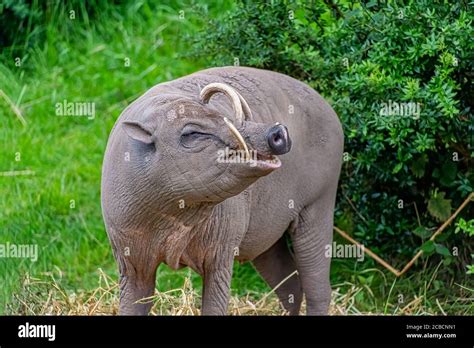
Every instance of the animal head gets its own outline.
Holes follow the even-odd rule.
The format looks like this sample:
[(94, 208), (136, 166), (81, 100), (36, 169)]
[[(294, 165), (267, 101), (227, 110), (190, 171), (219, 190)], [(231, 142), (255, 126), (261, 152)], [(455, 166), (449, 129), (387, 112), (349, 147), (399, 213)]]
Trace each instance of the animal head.
[[(128, 109), (121, 125), (128, 137), (128, 145), (134, 155), (133, 170), (156, 190), (160, 191), (163, 199), (183, 200), (187, 204), (218, 203), (243, 191), (260, 177), (267, 175), (281, 166), (281, 161), (277, 156), (288, 152), (292, 146), (286, 127), (280, 124), (257, 123), (252, 121), (253, 117), (249, 106), (242, 96), (230, 86), (220, 83), (211, 83), (202, 89), (199, 98), (184, 97), (179, 95), (151, 96), (138, 101)], [(211, 97), (217, 93), (222, 93), (228, 97), (220, 102), (210, 102)]]

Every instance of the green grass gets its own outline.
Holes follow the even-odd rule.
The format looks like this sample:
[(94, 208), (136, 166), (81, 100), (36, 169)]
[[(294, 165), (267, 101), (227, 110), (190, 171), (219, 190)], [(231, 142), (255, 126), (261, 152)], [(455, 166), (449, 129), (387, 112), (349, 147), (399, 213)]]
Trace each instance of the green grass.
[[(100, 206), (100, 179), (102, 159), (109, 132), (120, 113), (128, 104), (155, 84), (182, 76), (206, 67), (204, 62), (187, 57), (192, 41), (188, 38), (206, 26), (194, 5), (178, 1), (170, 5), (149, 5), (145, 2), (106, 8), (96, 13), (94, 19), (84, 19), (87, 13), (79, 7), (75, 22), (67, 18), (68, 9), (59, 5), (52, 9), (50, 22), (37, 30), (44, 39), (16, 50), (5, 49), (0, 56), (0, 88), (20, 109), (27, 123), (24, 127), (6, 101), (0, 96), (1, 139), (0, 172), (30, 170), (36, 174), (28, 176), (0, 177), (0, 243), (39, 244), (39, 259), (34, 263), (27, 259), (0, 259), (0, 313), (15, 313), (11, 306), (13, 295), (21, 292), (23, 279), (27, 273), (37, 278), (60, 277), (61, 286), (67, 290), (76, 291), (82, 289), (90, 291), (97, 286), (99, 267), (111, 278), (117, 279), (117, 270), (104, 228)], [(464, 301), (473, 296), (472, 286), (449, 284), (436, 278), (443, 272), (426, 268), (396, 282), (387, 272), (381, 272), (370, 259), (362, 264), (349, 260), (334, 260), (332, 270), (333, 286), (348, 294), (356, 286), (360, 291), (354, 295), (358, 307), (367, 312), (394, 314), (397, 309), (397, 295), (403, 292), (406, 303), (423, 295), (423, 305), (439, 314), (437, 299), (447, 313), (473, 314), (472, 302)], [(250, 294), (258, 299), (269, 289), (251, 266), (236, 264), (232, 284), (233, 293), (240, 296)], [(162, 265), (158, 270), (157, 287), (160, 291), (181, 287), (190, 273), (195, 287), (199, 288), (201, 279), (187, 269), (175, 272)], [(96, 115), (92, 121), (86, 117), (60, 117), (55, 115), (55, 104), (64, 101), (95, 103)], [(232, 5), (216, 0), (209, 7), (210, 16), (217, 16)], [(13, 59), (18, 56), (22, 58), (21, 66), (17, 67)], [(125, 66), (125, 58), (130, 58), (130, 67)], [(182, 9), (186, 18), (178, 18)], [(17, 161), (17, 152), (22, 158)]]
[[(91, 23), (82, 22), (79, 10), (75, 21), (68, 19), (66, 8), (58, 7), (51, 22), (43, 28), (45, 40), (23, 52), (21, 66), (17, 68), (9, 50), (2, 53), (0, 64), (0, 87), (13, 102), (18, 104), (27, 123), (24, 127), (4, 99), (0, 97), (0, 106), (2, 151), (0, 158), (0, 172), (31, 169), (36, 174), (28, 176), (0, 177), (0, 243), (39, 244), (39, 257), (36, 264), (27, 259), (2, 259), (0, 263), (0, 312), (20, 286), (22, 277), (27, 272), (40, 276), (58, 268), (62, 272), (65, 286), (91, 288), (97, 284), (97, 268), (101, 267), (108, 274), (116, 276), (116, 268), (102, 220), (100, 205), (100, 179), (102, 159), (109, 132), (118, 116), (128, 103), (154, 85), (205, 68), (201, 62), (180, 57), (190, 47), (187, 37), (203, 26), (194, 5), (177, 2), (171, 6), (149, 6), (145, 3), (133, 4), (118, 9), (110, 8)], [(61, 117), (55, 115), (55, 104), (64, 101), (95, 103), (96, 117), (90, 120), (85, 117)], [(160, 289), (179, 286), (185, 277), (161, 268), (157, 283)], [(208, 11), (217, 13), (225, 4), (216, 0)], [(178, 18), (180, 10), (185, 11), (185, 19)], [(130, 61), (129, 68), (125, 64), (127, 57)], [(22, 157), (16, 162), (17, 152)], [(247, 268), (244, 273), (254, 271)]]

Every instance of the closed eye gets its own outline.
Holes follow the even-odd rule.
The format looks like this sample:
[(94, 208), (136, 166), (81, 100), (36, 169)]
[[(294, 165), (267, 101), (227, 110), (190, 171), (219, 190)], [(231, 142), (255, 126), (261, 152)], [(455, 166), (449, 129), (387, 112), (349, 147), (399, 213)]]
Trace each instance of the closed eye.
[(206, 136), (212, 136), (211, 134), (200, 132), (195, 131), (192, 131), (184, 133), (180, 136), (183, 138), (184, 137), (189, 137), (194, 138)]
[(195, 147), (200, 144), (202, 144), (203, 141), (208, 140), (213, 140), (217, 138), (212, 134), (196, 131), (189, 131), (187, 132), (183, 132), (181, 135), (180, 141), (181, 145), (187, 148), (190, 148)]

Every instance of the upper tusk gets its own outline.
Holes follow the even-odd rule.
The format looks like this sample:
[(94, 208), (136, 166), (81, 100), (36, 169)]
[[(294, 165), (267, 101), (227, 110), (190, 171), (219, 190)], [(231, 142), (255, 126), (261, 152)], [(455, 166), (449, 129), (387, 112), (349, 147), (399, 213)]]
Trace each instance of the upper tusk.
[[(239, 125), (243, 125), (243, 115), (242, 104), (241, 100), (243, 99), (233, 88), (228, 85), (221, 83), (212, 83), (207, 85), (201, 90), (200, 95), (201, 100), (205, 103), (207, 103), (212, 95), (219, 92), (223, 93), (228, 96), (231, 100), (235, 115), (237, 121)], [(248, 104), (244, 101), (245, 102), (244, 107), (249, 110)]]
[(253, 116), (250, 108), (247, 102), (246, 101), (239, 92), (235, 90), (235, 91), (238, 95), (242, 106), (244, 116), (244, 120), (253, 120)]
[(225, 117), (224, 116), (224, 121), (229, 128), (231, 132), (236, 138), (240, 145), (244, 148), (245, 154), (247, 159), (250, 159), (250, 155), (248, 147), (244, 139), (241, 134), (235, 126)]

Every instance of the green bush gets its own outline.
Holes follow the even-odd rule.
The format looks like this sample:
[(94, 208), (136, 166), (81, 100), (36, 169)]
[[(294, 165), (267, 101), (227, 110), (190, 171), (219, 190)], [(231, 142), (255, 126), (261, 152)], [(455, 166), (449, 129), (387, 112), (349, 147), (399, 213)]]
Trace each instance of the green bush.
[[(212, 29), (202, 33), (196, 40), (194, 55), (207, 57), (209, 65), (231, 65), (235, 63), (278, 71), (307, 82), (331, 103), (341, 119), (345, 134), (345, 155), (336, 214), (336, 224), (352, 233), (360, 240), (386, 257), (392, 256), (402, 265), (442, 222), (446, 220), (472, 190), (474, 177), (472, 170), (474, 159), (472, 106), (474, 99), (472, 86), (473, 66), (473, 7), (466, 2), (461, 1), (450, 4), (424, 0), (401, 5), (395, 2), (371, 1), (365, 4), (342, 1), (309, 2), (277, 0), (270, 3), (240, 2), (223, 20), (211, 21)], [(449, 250), (438, 243), (434, 250), (450, 259)], [(452, 227), (437, 242), (454, 237)], [(469, 205), (463, 213), (469, 214)]]
[[(461, 231), (470, 237), (474, 237), (474, 219), (467, 221), (462, 218), (460, 218), (456, 225), (455, 233), (457, 233)], [(474, 274), (474, 264), (471, 263), (470, 265), (467, 265), (467, 273), (470, 274)], [(471, 254), (471, 258), (474, 259), (474, 254)]]

